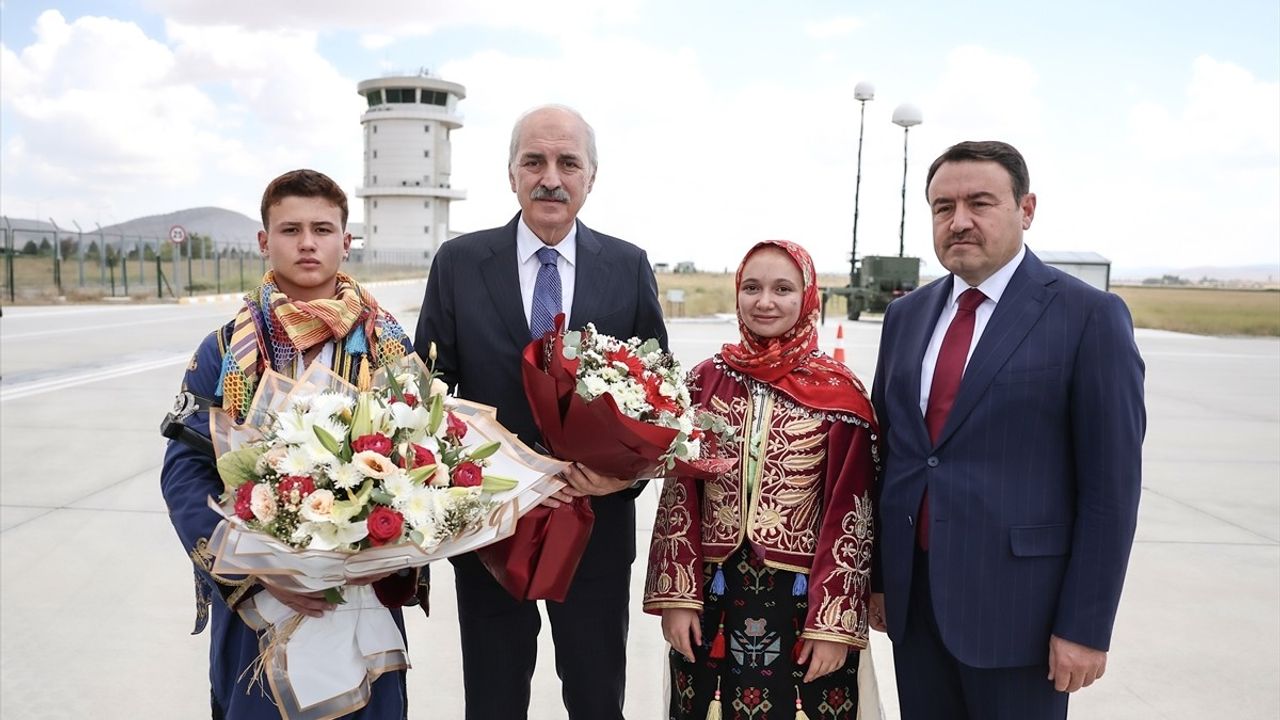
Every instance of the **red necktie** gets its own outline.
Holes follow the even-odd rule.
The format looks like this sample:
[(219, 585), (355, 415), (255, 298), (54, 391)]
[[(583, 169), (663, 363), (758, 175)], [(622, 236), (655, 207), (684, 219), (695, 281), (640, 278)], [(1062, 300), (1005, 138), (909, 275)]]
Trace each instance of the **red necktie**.
[[(958, 309), (946, 332), (937, 357), (925, 415), (925, 422), (932, 442), (936, 444), (958, 392), (972, 340), (975, 325), (976, 309), (987, 297), (977, 288), (970, 288), (961, 294), (958, 300)], [(929, 550), (929, 519), (926, 487), (918, 514), (917, 541), (922, 549)]]

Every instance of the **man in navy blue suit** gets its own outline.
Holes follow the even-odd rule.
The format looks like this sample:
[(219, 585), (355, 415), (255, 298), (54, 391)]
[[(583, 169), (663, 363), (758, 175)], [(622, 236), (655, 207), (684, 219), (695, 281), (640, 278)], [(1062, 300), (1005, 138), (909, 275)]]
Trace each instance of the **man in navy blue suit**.
[[(464, 235), (443, 244), (431, 268), (415, 340), (419, 353), (426, 353), (433, 342), (438, 352), (437, 369), (461, 397), (498, 408), (498, 420), (531, 446), (540, 439), (524, 392), (520, 372), (521, 352), (534, 336), (541, 337), (559, 311), (565, 312), (570, 329), (593, 323), (601, 333), (623, 338), (656, 338), (665, 349), (667, 340), (653, 272), (643, 249), (591, 229), (576, 219), (593, 185), (598, 165), (594, 131), (577, 112), (562, 106), (543, 106), (523, 115), (512, 130), (508, 177), (522, 209), (506, 226)], [(596, 516), (592, 533), (564, 602), (546, 602), (567, 715), (572, 720), (622, 720), (624, 697), (630, 568), (635, 556), (635, 498), (643, 487), (573, 464), (563, 474), (569, 485), (547, 502), (552, 505), (589, 495)], [(453, 558), (462, 646), (467, 720), (519, 720), (527, 716), (541, 618), (534, 602), (513, 600), (472, 553)]]
[(878, 504), (878, 548), (870, 622), (892, 638), (903, 720), (1066, 718), (1068, 694), (1091, 684), (1103, 674), (1136, 523), (1145, 419), (1143, 393), (1144, 365), (1134, 341), (1131, 316), (1122, 300), (1043, 264), (1022, 242), (1037, 209), (1025, 162), (1018, 150), (1003, 142), (963, 142), (948, 149), (931, 165), (926, 183), (937, 257), (950, 274), (892, 303), (885, 313), (873, 397), (887, 451)]

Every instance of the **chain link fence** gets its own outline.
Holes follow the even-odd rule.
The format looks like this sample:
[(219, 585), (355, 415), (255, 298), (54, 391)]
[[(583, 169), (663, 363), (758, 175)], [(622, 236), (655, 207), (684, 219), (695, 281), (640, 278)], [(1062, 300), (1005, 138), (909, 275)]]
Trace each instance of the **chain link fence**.
[[(223, 239), (192, 233), (181, 243), (172, 243), (169, 238), (63, 228), (52, 223), (28, 224), (29, 228), (0, 217), (0, 250), (4, 256), (3, 274), (0, 278), (0, 298), (10, 303), (38, 303), (62, 300), (89, 301), (112, 297), (140, 300), (167, 300), (185, 296), (243, 292), (257, 286), (268, 268), (254, 237)], [(341, 269), (361, 282), (425, 277), (430, 256), (420, 251), (372, 251), (353, 248)]]

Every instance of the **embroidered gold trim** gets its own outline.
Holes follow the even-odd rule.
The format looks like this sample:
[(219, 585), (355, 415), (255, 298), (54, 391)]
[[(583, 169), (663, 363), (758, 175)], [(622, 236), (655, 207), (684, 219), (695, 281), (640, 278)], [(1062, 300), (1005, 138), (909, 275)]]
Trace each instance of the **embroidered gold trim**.
[(648, 610), (675, 609), (676, 608), (691, 609), (701, 612), (704, 608), (703, 603), (669, 601), (652, 601), (643, 603), (643, 609)]
[(820, 640), (836, 642), (847, 645), (857, 649), (864, 649), (868, 647), (868, 640), (865, 638), (857, 638), (831, 633), (808, 630), (804, 630), (800, 636), (802, 639), (813, 640)]

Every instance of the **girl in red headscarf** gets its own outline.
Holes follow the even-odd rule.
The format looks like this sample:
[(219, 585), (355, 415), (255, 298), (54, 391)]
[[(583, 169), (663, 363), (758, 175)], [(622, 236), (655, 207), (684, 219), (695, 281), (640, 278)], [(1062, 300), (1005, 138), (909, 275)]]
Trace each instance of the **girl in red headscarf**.
[(667, 479), (654, 526), (644, 601), (645, 612), (661, 614), (664, 634), (672, 646), (669, 718), (700, 720), (723, 717), (778, 718), (856, 718), (858, 705), (858, 650), (867, 646), (872, 530), (871, 488), (878, 468), (875, 418), (863, 385), (849, 369), (817, 350), (819, 300), (813, 261), (803, 248), (787, 241), (765, 241), (749, 250), (736, 275), (738, 321), (741, 340), (695, 367), (689, 379), (693, 401), (726, 419), (739, 432), (733, 447), (722, 447), (723, 454), (739, 459), (734, 470), (706, 483), (682, 477)]

